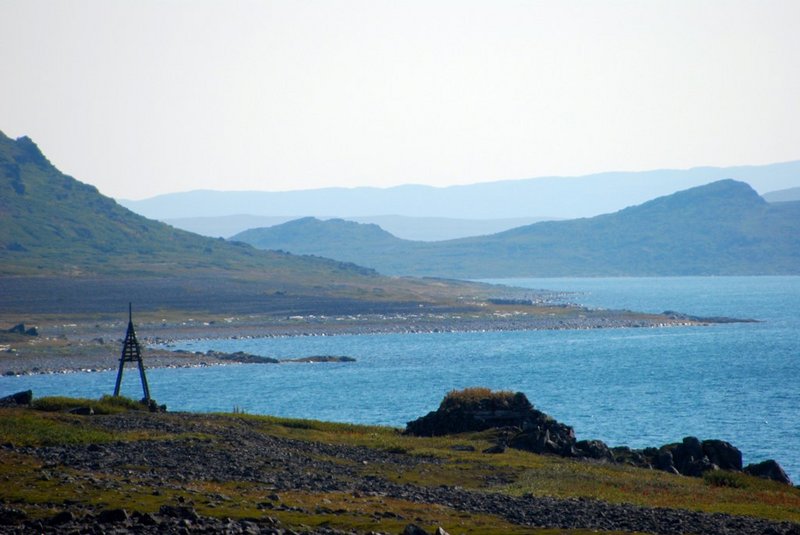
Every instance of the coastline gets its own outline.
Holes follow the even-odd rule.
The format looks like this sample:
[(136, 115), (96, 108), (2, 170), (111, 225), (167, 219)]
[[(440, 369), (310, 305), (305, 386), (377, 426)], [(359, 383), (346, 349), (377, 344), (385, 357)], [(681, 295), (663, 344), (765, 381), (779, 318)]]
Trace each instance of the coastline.
[[(342, 317), (309, 316), (265, 317), (228, 317), (221, 320), (189, 318), (185, 321), (143, 321), (135, 325), (143, 350), (147, 368), (177, 368), (231, 365), (238, 364), (235, 360), (214, 355), (173, 351), (162, 348), (177, 340), (200, 339), (240, 339), (315, 336), (514, 331), (697, 327), (719, 322), (720, 318), (707, 319), (676, 314), (651, 314), (554, 306), (548, 313), (530, 313), (518, 307), (478, 314), (428, 312), (409, 315), (362, 314)], [(39, 325), (39, 337), (18, 336), (0, 343), (0, 376), (98, 372), (117, 369), (124, 330), (124, 323), (69, 322)], [(722, 318), (724, 322), (749, 320)]]

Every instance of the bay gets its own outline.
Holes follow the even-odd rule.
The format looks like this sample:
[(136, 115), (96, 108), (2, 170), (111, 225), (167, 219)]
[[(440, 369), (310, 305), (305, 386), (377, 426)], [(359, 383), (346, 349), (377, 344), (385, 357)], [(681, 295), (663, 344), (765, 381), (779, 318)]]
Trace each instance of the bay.
[[(184, 369), (152, 369), (147, 372), (153, 397), (173, 410), (200, 411), (232, 411), (234, 407), (253, 413), (348, 422), (399, 426), (436, 408), (448, 390), (473, 386), (525, 392), (537, 408), (574, 427), (579, 439), (597, 438), (612, 445), (651, 446), (678, 441), (686, 435), (727, 440), (742, 450), (746, 464), (774, 457), (797, 483), (800, 477), (800, 277), (664, 277), (660, 278), (522, 279), (490, 281), (524, 287), (568, 292), (565, 299), (594, 308), (625, 309), (653, 312), (673, 310), (696, 315), (754, 318), (760, 322), (676, 328), (360, 335), (177, 341), (171, 347), (194, 351), (240, 351), (277, 358), (292, 358), (311, 355), (346, 355), (358, 359), (353, 363), (242, 365)], [(0, 378), (0, 393), (32, 388), (36, 395), (65, 395), (96, 397), (113, 389), (114, 372)], [(129, 373), (122, 392), (140, 398), (134, 372)]]

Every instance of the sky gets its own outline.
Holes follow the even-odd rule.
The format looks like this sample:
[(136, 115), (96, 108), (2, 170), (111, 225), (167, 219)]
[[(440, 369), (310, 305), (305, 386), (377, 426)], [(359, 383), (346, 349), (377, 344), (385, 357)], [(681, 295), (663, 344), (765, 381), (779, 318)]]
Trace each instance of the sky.
[(547, 176), (572, 176), (609, 171), (765, 164), (800, 159), (800, 0), (479, 1), (461, 0), (350, 1), (264, 0), (0, 0), (0, 131), (11, 137), (30, 136), (59, 169), (115, 198), (136, 199), (195, 189), (276, 191), (325, 187), (388, 186), (412, 183), (439, 186)]

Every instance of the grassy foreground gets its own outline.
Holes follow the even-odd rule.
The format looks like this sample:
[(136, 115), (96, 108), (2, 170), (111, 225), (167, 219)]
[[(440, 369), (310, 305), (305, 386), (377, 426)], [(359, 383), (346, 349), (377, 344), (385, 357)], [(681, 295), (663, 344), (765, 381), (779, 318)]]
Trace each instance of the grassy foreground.
[[(510, 450), (496, 456), (480, 452), (494, 443), (492, 432), (433, 438), (404, 437), (395, 429), (238, 414), (215, 415), (153, 414), (135, 411), (137, 403), (106, 398), (99, 400), (74, 400), (66, 398), (41, 398), (30, 408), (2, 408), (0, 416), (0, 503), (25, 511), (32, 518), (49, 518), (62, 510), (80, 508), (91, 511), (116, 508), (142, 512), (157, 512), (162, 505), (190, 503), (200, 515), (222, 518), (262, 518), (267, 515), (296, 530), (324, 527), (361, 532), (375, 530), (398, 534), (410, 521), (432, 530), (439, 524), (452, 533), (590, 533), (586, 530), (546, 530), (515, 525), (498, 516), (460, 510), (447, 504), (430, 504), (356, 492), (307, 490), (300, 485), (295, 489), (281, 489), (278, 497), (273, 486), (254, 480), (185, 478), (176, 473), (156, 483), (148, 476), (150, 467), (133, 463), (121, 470), (104, 467), (58, 467), (37, 453), (41, 447), (93, 445), (201, 443), (206, 447), (230, 448), (221, 437), (246, 429), (248, 433), (303, 444), (319, 444), (328, 447), (364, 448), (392, 456), (397, 462), (358, 462), (317, 450), (312, 461), (346, 467), (352, 478), (379, 478), (395, 484), (434, 488), (444, 485), (480, 492), (570, 498), (590, 498), (606, 502), (724, 513), (800, 523), (800, 490), (740, 474), (716, 473), (704, 478), (691, 478), (622, 466), (583, 462)], [(109, 419), (125, 417), (125, 413), (135, 415), (134, 423), (121, 428), (108, 425)], [(87, 417), (66, 413), (66, 408), (91, 406), (96, 414)], [(319, 465), (309, 461), (308, 472), (319, 470)]]

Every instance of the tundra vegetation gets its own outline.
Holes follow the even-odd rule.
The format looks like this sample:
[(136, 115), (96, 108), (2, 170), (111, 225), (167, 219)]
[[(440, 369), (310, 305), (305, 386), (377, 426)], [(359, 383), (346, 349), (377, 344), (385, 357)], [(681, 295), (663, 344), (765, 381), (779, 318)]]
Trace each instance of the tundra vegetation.
[[(499, 455), (482, 452), (497, 442), (498, 429), (436, 437), (406, 436), (399, 429), (241, 414), (148, 413), (135, 401), (109, 398), (96, 399), (36, 398), (30, 407), (0, 408), (0, 510), (16, 512), (15, 521), (55, 528), (53, 522), (66, 517), (72, 522), (114, 518), (108, 511), (123, 511), (118, 521), (129, 525), (181, 508), (198, 527), (205, 521), (246, 521), (303, 532), (401, 532), (410, 523), (431, 531), (442, 525), (450, 533), (589, 533), (597, 530), (648, 532), (648, 527), (606, 519), (625, 514), (672, 515), (689, 523), (680, 528), (713, 533), (718, 522), (732, 522), (749, 534), (773, 528), (775, 533), (796, 533), (800, 522), (800, 489), (740, 473), (712, 472), (701, 478), (680, 476), (618, 464), (577, 460), (510, 449)], [(597, 518), (582, 525), (564, 525), (566, 518), (540, 516), (536, 523), (525, 516), (526, 507), (543, 501), (556, 511), (560, 503), (570, 510), (598, 510)], [(487, 392), (477, 389), (449, 395), (443, 404), (471, 403)], [(69, 411), (90, 406), (94, 415), (78, 415)], [(511, 399), (507, 393), (492, 393), (499, 404)], [(711, 524), (692, 525), (699, 518)]]

